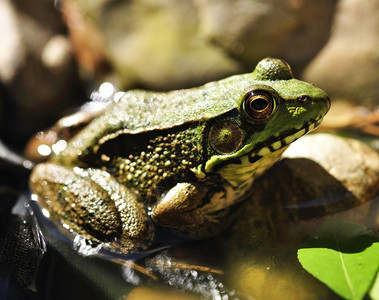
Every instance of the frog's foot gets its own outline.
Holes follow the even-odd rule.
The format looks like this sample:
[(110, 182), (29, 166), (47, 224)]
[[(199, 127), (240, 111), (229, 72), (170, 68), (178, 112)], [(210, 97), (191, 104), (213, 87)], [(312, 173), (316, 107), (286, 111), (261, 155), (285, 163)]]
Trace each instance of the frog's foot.
[(226, 208), (216, 215), (207, 213), (203, 208), (207, 201), (207, 194), (210, 192), (209, 187), (202, 184), (183, 182), (177, 184), (164, 195), (152, 209), (151, 216), (154, 222), (167, 229), (175, 233), (193, 238), (203, 238), (215, 235), (219, 233), (225, 214), (230, 209)]
[(204, 216), (198, 208), (207, 191), (200, 185), (196, 185), (191, 183), (178, 183), (166, 193), (152, 210), (151, 216), (154, 221), (162, 226), (172, 228), (185, 229), (189, 229), (199, 224), (204, 224)]
[(138, 202), (136, 196), (123, 186), (118, 183), (109, 173), (95, 169), (85, 169), (77, 168), (71, 169), (53, 164), (46, 164), (36, 165), (31, 177), (30, 186), (33, 193), (37, 195), (40, 205), (48, 211), (52, 217), (58, 220), (63, 224), (68, 225), (69, 229), (87, 238), (101, 243), (105, 249), (117, 253), (126, 254), (146, 249), (150, 244), (153, 238), (153, 230), (142, 204)]

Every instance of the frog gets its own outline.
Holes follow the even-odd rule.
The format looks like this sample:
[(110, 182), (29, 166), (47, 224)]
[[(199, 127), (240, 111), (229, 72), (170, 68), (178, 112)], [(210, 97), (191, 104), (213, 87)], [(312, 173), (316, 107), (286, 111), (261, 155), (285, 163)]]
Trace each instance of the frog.
[(32, 171), (29, 184), (32, 195), (45, 215), (62, 227), (109, 252), (124, 255), (146, 251), (156, 242), (157, 232), (163, 231), (188, 239), (202, 239), (217, 235), (230, 225), (238, 214), (239, 204), (254, 192), (250, 188), (255, 179), (279, 160), (282, 154), (292, 142), (318, 127), (331, 105), (330, 99), (324, 91), (310, 83), (295, 78), (288, 63), (281, 59), (267, 57), (258, 62), (253, 72), (231, 76), (193, 88), (162, 92), (135, 90), (128, 91), (69, 141), (65, 149), (45, 162), (37, 164)]

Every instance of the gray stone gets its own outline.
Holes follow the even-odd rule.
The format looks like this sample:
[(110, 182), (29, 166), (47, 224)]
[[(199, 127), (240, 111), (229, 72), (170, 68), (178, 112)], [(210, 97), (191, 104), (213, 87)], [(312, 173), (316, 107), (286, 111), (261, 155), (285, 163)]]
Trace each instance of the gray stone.
[[(375, 196), (379, 195), (379, 154), (374, 150), (362, 142), (355, 139), (338, 137), (330, 134), (314, 134), (307, 136), (292, 144), (284, 155), (285, 158), (296, 159), (303, 158), (311, 160), (321, 166), (327, 173), (356, 197), (359, 202), (365, 202), (372, 199)], [(318, 178), (315, 177), (311, 170), (307, 169), (305, 171), (308, 176), (310, 185), (318, 182)], [(294, 164), (293, 169), (298, 168)]]
[(288, 61), (295, 71), (301, 69), (324, 45), (328, 38), (332, 19), (337, 1), (333, 0), (312, 1), (300, 0), (291, 1), (271, 0), (267, 1), (253, 0), (195, 0), (199, 12), (201, 33), (214, 43), (218, 45), (232, 56), (247, 65), (253, 65), (261, 58), (268, 56), (279, 57)]
[(340, 0), (331, 35), (330, 40), (305, 71), (304, 76), (305, 80), (313, 82), (322, 88), (333, 98), (345, 99), (359, 104), (375, 106), (379, 103), (379, 20), (379, 0), (368, 0), (364, 1), (356, 0)]

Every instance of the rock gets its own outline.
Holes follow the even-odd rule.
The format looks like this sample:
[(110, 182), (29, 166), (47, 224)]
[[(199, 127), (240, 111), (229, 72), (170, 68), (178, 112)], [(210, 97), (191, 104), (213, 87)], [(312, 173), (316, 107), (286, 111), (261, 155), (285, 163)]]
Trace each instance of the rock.
[(336, 3), (334, 0), (310, 1), (299, 0), (295, 1), (283, 1), (277, 0), (263, 1), (239, 0), (235, 1), (203, 0), (195, 0), (199, 13), (201, 34), (224, 50), (233, 57), (237, 58), (239, 62), (243, 62), (245, 66), (255, 65), (259, 59), (268, 56), (279, 57), (287, 60), (294, 69), (295, 73), (314, 57), (327, 41)]
[(363, 2), (358, 0), (340, 0), (338, 7), (329, 41), (304, 72), (304, 79), (312, 82), (323, 89), (333, 98), (340, 98), (349, 100), (361, 105), (367, 105), (376, 106), (379, 102), (379, 71), (379, 18), (375, 17), (379, 14), (379, 1), (375, 0), (368, 0)]
[[(355, 139), (338, 137), (330, 134), (315, 134), (306, 136), (290, 146), (284, 155), (285, 158), (296, 159), (306, 159), (311, 160), (316, 163), (321, 167), (333, 178), (337, 181), (360, 202), (365, 202), (370, 200), (379, 194), (379, 154), (375, 151), (365, 144)], [(314, 176), (309, 170), (306, 170), (309, 185), (317, 184), (319, 179)], [(293, 170), (298, 167), (294, 166)]]
[(294, 143), (286, 150), (281, 161), (275, 165), (254, 182), (252, 190), (254, 191), (251, 201), (255, 204), (255, 208), (264, 206), (263, 210), (271, 210), (273, 205), (276, 209), (292, 210), (295, 216), (279, 213), (285, 217), (284, 222), (289, 218), (294, 220), (315, 217), (319, 217), (345, 210), (371, 200), (379, 194), (379, 154), (364, 143), (354, 139), (338, 137), (330, 134), (313, 134), (302, 138)]
[[(317, 53), (327, 40), (336, 0), (324, 0), (315, 2), (303, 0), (286, 1), (272, 0), (263, 2), (256, 0), (221, 1), (209, 0), (176, 1), (172, 0), (159, 1), (141, 0), (113, 2), (109, 1), (67, 0), (65, 6), (77, 8), (76, 14), (82, 17), (81, 21), (74, 20), (68, 23), (72, 36), (76, 36), (80, 28), (87, 28), (88, 32), (97, 32), (93, 40), (80, 47), (87, 53), (86, 48), (96, 40), (99, 49), (106, 49), (107, 56), (121, 83), (121, 89), (136, 84), (145, 88), (163, 90), (194, 86), (235, 73), (252, 71), (253, 66), (262, 58), (268, 56), (277, 56), (288, 60), (295, 69), (295, 73), (299, 73), (299, 69)], [(99, 60), (94, 58), (92, 66)], [(75, 39), (82, 43), (83, 39)], [(83, 24), (79, 29), (78, 23)]]
[(49, 120), (55, 120), (62, 110), (75, 104), (80, 94), (79, 82), (75, 64), (70, 44), (64, 35), (65, 29), (58, 12), (51, 1), (40, 0), (32, 2), (21, 0), (5, 0), (0, 2), (0, 37), (2, 41), (2, 50), (0, 54), (0, 82), (4, 88), (2, 101), (7, 104), (7, 113), (2, 120), (3, 136), (8, 135), (9, 139), (19, 143), (21, 138), (28, 135), (39, 127), (46, 126)]

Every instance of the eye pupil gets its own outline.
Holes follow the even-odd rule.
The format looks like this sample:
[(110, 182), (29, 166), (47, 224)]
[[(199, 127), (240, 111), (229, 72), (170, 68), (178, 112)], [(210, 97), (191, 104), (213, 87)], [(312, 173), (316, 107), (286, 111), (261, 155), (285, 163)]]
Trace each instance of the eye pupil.
[(267, 100), (262, 98), (257, 98), (251, 102), (251, 107), (253, 110), (260, 111), (264, 110), (269, 104)]

